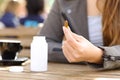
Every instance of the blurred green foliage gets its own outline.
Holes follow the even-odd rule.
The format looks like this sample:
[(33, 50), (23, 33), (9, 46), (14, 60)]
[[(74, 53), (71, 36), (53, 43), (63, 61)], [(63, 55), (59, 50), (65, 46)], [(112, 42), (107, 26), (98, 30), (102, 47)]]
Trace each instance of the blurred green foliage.
[(0, 5), (3, 1), (5, 0), (0, 0)]
[(0, 3), (3, 1), (5, 0), (0, 0)]

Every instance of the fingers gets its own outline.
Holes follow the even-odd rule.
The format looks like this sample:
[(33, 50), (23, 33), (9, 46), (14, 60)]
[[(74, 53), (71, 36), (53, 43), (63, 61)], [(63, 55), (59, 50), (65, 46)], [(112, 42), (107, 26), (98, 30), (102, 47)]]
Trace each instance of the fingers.
[(69, 44), (69, 45), (75, 49), (77, 46), (78, 48), (78, 43), (73, 36), (71, 31), (69, 30), (65, 27), (63, 27), (63, 29), (65, 36), (66, 40)]
[(71, 33), (72, 35), (76, 41), (81, 42), (84, 40), (86, 40), (83, 36), (76, 34), (72, 32)]
[(82, 51), (80, 50), (81, 48), (80, 42), (82, 37), (78, 35), (76, 35), (76, 34), (72, 32), (68, 29), (64, 27), (63, 28), (63, 29), (66, 39), (64, 42), (62, 47), (63, 51), (63, 52), (65, 56), (69, 62), (77, 62), (83, 60), (79, 57), (81, 57), (81, 54), (79, 54), (79, 51)]
[(66, 57), (69, 62), (74, 62), (75, 60), (74, 56), (74, 52), (73, 48), (69, 45), (67, 44), (69, 43), (64, 42), (62, 48), (65, 58)]
[(72, 38), (77, 41), (85, 40), (83, 39), (85, 38), (81, 36), (74, 33), (69, 29), (71, 28), (67, 28), (63, 27), (63, 30), (66, 38), (68, 39)]
[(69, 30), (65, 27), (63, 27), (64, 34), (67, 40), (71, 39), (74, 40), (71, 34), (70, 30)]
[(66, 57), (69, 62), (79, 62), (83, 61), (83, 59), (81, 55), (83, 54), (81, 53), (82, 54), (78, 54), (83, 50), (75, 49), (71, 46), (68, 44), (70, 43), (64, 42), (62, 48), (65, 58)]

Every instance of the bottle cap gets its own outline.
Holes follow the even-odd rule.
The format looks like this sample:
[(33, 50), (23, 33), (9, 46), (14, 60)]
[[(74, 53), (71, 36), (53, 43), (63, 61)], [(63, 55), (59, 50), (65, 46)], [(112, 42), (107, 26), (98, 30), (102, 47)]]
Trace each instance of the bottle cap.
[(22, 66), (11, 66), (10, 68), (9, 66), (9, 71), (12, 72), (23, 72), (24, 70)]

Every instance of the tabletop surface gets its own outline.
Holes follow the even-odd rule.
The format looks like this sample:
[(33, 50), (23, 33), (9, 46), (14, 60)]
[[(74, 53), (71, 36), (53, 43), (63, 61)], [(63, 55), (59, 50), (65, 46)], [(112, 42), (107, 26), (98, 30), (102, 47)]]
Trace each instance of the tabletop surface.
[(7, 69), (3, 70), (2, 71), (3, 67), (0, 67), (1, 71), (0, 69), (0, 80), (120, 80), (120, 72), (119, 68), (118, 70), (100, 71), (89, 67), (90, 66), (85, 65), (71, 64), (55, 63), (49, 63), (48, 66), (48, 70), (44, 72), (31, 72), (30, 69), (30, 64), (23, 66), (24, 67), (24, 71), (22, 72), (9, 72)]

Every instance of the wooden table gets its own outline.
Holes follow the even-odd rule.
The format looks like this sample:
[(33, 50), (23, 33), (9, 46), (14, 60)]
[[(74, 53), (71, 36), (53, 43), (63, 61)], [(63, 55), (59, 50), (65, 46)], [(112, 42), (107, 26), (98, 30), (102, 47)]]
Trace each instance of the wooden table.
[[(22, 72), (10, 72), (6, 70), (0, 70), (0, 80), (120, 80), (120, 70), (103, 71), (99, 71), (91, 68), (85, 65), (68, 64), (57, 63), (49, 63), (48, 66), (48, 71), (44, 72), (31, 72), (30, 69), (30, 65), (28, 65), (24, 66), (24, 71)], [(101, 78), (110, 78), (108, 79), (99, 79)]]

